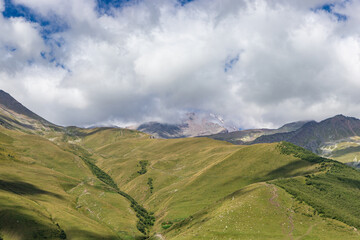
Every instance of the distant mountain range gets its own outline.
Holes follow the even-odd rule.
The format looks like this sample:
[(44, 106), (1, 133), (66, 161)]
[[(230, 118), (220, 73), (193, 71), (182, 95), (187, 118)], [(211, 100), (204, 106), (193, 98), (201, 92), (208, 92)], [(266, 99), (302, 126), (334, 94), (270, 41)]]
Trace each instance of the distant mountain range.
[[(137, 129), (136, 130), (150, 134), (157, 138), (174, 138), (193, 137), (202, 136), (220, 133), (225, 133), (229, 132), (222, 119), (218, 116), (214, 114), (194, 113), (187, 113), (185, 119), (178, 124), (174, 124), (154, 122), (150, 122), (142, 124), (133, 128)], [(230, 131), (235, 129), (230, 127)]]
[(236, 144), (245, 144), (245, 145), (261, 143), (271, 143), (285, 141), (289, 142), (309, 150), (317, 154), (351, 164), (355, 166), (360, 166), (360, 120), (356, 118), (342, 115), (337, 115), (319, 122), (313, 121), (303, 121), (286, 124), (282, 127), (278, 129), (255, 129), (216, 134), (207, 136), (213, 139), (227, 141)]
[(180, 124), (175, 124), (152, 122), (139, 125), (136, 129), (149, 134), (157, 138), (173, 138), (196, 137), (208, 137), (217, 140), (225, 141), (239, 145), (247, 145), (261, 143), (271, 143), (285, 141), (295, 144), (323, 156), (330, 157), (345, 162), (349, 162), (356, 166), (360, 165), (360, 120), (353, 117), (349, 117), (342, 115), (338, 115), (320, 122), (313, 121), (299, 121), (286, 124), (277, 129), (251, 129), (235, 131), (226, 127), (212, 115), (199, 115), (195, 113), (187, 114), (187, 119)]
[(317, 153), (321, 154), (322, 152), (320, 148), (325, 145), (330, 143), (344, 139), (347, 139), (351, 137), (360, 136), (360, 120), (353, 117), (347, 117), (342, 115), (338, 115), (331, 118), (324, 120), (320, 122), (312, 121), (308, 122), (298, 129), (294, 131), (282, 133), (277, 133), (270, 135), (265, 135), (261, 136), (253, 141), (252, 143), (269, 143), (283, 141), (287, 141)]
[(270, 135), (278, 133), (286, 133), (294, 131), (300, 128), (305, 124), (309, 122), (310, 121), (297, 121), (299, 122), (295, 122), (286, 124), (278, 129), (252, 129), (236, 131), (216, 134), (205, 136), (213, 139), (227, 141), (236, 144), (244, 144), (249, 143), (260, 137), (264, 135)]

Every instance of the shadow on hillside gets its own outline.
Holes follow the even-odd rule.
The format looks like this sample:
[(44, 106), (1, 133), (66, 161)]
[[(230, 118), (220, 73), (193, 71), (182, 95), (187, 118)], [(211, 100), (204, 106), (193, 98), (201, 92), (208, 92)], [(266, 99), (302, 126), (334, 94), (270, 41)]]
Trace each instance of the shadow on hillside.
[(348, 187), (354, 188), (356, 189), (360, 189), (360, 181), (358, 180), (353, 179), (345, 177), (337, 177), (337, 180), (341, 181), (340, 182), (344, 184)]
[[(0, 213), (0, 237), (6, 237), (3, 239), (7, 239), (5, 234), (12, 236), (12, 239), (36, 239), (40, 240), (45, 239), (64, 239), (63, 233), (61, 232), (62, 228), (66, 229), (65, 233), (66, 235), (66, 239), (76, 239), (99, 240), (116, 240), (123, 239), (115, 235), (113, 236), (97, 234), (96, 232), (92, 232), (75, 228), (71, 228), (71, 226), (60, 225), (61, 227), (55, 223), (51, 222), (50, 217), (35, 210), (31, 210), (30, 208), (25, 208), (21, 206), (2, 206)], [(134, 239), (144, 239), (140, 237)], [(88, 229), (91, 229), (90, 225)]]
[[(33, 126), (26, 124), (22, 123), (18, 121), (5, 116), (1, 116), (1, 118), (0, 116), (1, 120), (6, 120), (8, 122), (16, 124), (28, 129), (34, 130), (35, 128)], [(14, 128), (10, 123), (9, 125), (13, 128)]]
[(43, 190), (31, 184), (25, 182), (17, 181), (12, 181), (0, 180), (0, 190), (2, 190), (14, 193), (20, 195), (36, 195), (43, 194), (48, 195), (59, 198), (59, 199), (63, 199), (63, 197), (57, 194)]
[[(266, 178), (271, 179), (280, 178), (284, 178), (302, 175), (308, 174), (314, 171), (312, 170), (308, 171), (302, 170), (304, 171), (298, 171), (300, 169), (308, 166), (308, 163), (302, 160), (296, 160), (280, 167), (270, 172), (266, 175)], [(297, 172), (295, 175), (295, 171), (297, 171)]]
[(332, 153), (332, 157), (339, 157), (343, 155), (351, 153), (360, 152), (360, 146), (353, 146), (343, 149), (335, 151)]
[[(84, 230), (76, 229), (69, 229), (68, 232), (72, 239), (76, 239), (78, 238), (90, 240), (116, 240), (123, 239), (122, 237), (116, 236), (103, 235), (88, 231)], [(124, 235), (124, 239), (130, 239), (141, 240), (148, 239), (143, 236), (137, 236), (135, 237), (126, 235), (128, 236), (126, 238)]]
[[(250, 189), (242, 188), (228, 195), (220, 200), (221, 201), (232, 199), (235, 197), (237, 197), (237, 198), (247, 194), (249, 194), (254, 191), (256, 190), (256, 188)], [(218, 200), (217, 202), (219, 202)]]
[(119, 238), (120, 237), (112, 236), (106, 236), (102, 235), (92, 232), (84, 230), (76, 229), (72, 229), (68, 231), (68, 232), (72, 239), (76, 239), (78, 238), (90, 240), (118, 240)]
[[(48, 216), (46, 216), (34, 212), (34, 217), (24, 212), (28, 210), (18, 206), (12, 207), (8, 206), (0, 210), (0, 233), (6, 233), (13, 237), (17, 239), (60, 239), (61, 233), (61, 228), (49, 221)], [(48, 224), (45, 223), (48, 222)]]

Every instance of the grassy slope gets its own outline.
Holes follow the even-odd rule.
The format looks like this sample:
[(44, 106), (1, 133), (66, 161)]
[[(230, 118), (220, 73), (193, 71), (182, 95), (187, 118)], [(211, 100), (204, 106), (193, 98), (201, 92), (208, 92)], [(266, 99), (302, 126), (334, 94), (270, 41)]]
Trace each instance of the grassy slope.
[[(317, 176), (319, 171), (317, 163), (281, 153), (276, 144), (263, 144), (248, 146), (238, 146), (205, 138), (176, 139), (168, 140), (150, 139), (148, 135), (134, 131), (119, 129), (94, 129), (88, 130), (72, 129), (78, 133), (61, 139), (81, 145), (89, 151), (99, 167), (112, 176), (120, 189), (128, 193), (149, 210), (155, 212), (157, 222), (154, 227), (154, 232), (161, 232), (169, 239), (219, 239), (230, 238), (253, 239), (281, 238), (308, 239), (356, 239), (359, 235), (346, 225), (333, 220), (327, 220), (319, 216), (307, 205), (294, 200), (285, 191), (263, 182), (286, 177), (296, 177), (291, 179), (301, 179), (303, 175)], [(27, 239), (31, 236), (40, 239), (45, 236), (51, 239), (59, 239), (63, 229), (69, 239), (111, 239), (126, 238), (131, 239), (139, 233), (136, 227), (137, 220), (127, 201), (93, 176), (90, 170), (78, 156), (80, 152), (72, 154), (68, 144), (56, 139), (58, 145), (39, 137), (2, 129), (0, 136), (0, 219), (0, 231), (5, 239)], [(141, 169), (139, 162), (144, 160), (148, 162), (145, 175), (137, 172)], [(160, 225), (169, 221), (174, 223), (168, 230), (164, 230)], [(149, 178), (153, 179), (153, 194), (147, 183)], [(24, 223), (29, 227), (23, 230)], [(279, 186), (283, 179), (276, 182)], [(304, 186), (297, 186), (301, 191)]]
[(318, 212), (327, 217), (337, 219), (358, 228), (360, 227), (360, 204), (358, 200), (360, 197), (360, 175), (358, 171), (344, 165), (335, 162), (323, 165), (328, 169), (326, 171), (313, 175), (309, 175), (305, 177), (300, 177), (292, 179), (287, 179), (277, 180), (273, 183), (285, 189), (301, 201), (303, 201), (313, 206)]
[(360, 196), (360, 175), (359, 171), (335, 161), (319, 157), (309, 151), (289, 143), (282, 143), (279, 148), (282, 154), (289, 155), (293, 154), (306, 161), (314, 162), (318, 162), (317, 171), (315, 174), (307, 175), (305, 177), (301, 176), (296, 178), (280, 179), (275, 180), (274, 183), (286, 190), (298, 199), (307, 203), (314, 207), (318, 212), (327, 217), (339, 220), (355, 227), (360, 227), (360, 214), (358, 200)]
[[(105, 130), (84, 138), (81, 144), (86, 148), (93, 152), (99, 166), (106, 170), (115, 179), (119, 186), (156, 214), (157, 220), (154, 230), (158, 232), (164, 231), (160, 224), (169, 221), (182, 223), (192, 217), (198, 222), (208, 218), (201, 212), (210, 206), (215, 206), (220, 212), (209, 213), (212, 219), (222, 213), (218, 201), (240, 189), (245, 189), (253, 183), (268, 181), (279, 178), (299, 176), (317, 172), (318, 164), (285, 154), (281, 154), (276, 144), (263, 144), (248, 146), (236, 146), (226, 143), (203, 138), (178, 139), (168, 140), (151, 139), (147, 136), (131, 134), (126, 137), (121, 137), (127, 130), (119, 130), (115, 135), (113, 130)], [(295, 212), (293, 218), (300, 219), (292, 235), (299, 237), (306, 234), (312, 239), (317, 239), (323, 234), (321, 229), (325, 229), (333, 239), (345, 236), (350, 239), (358, 236), (345, 225), (337, 222), (325, 220), (318, 216), (311, 217)], [(166, 234), (171, 238), (176, 236), (180, 239), (190, 239), (191, 234), (200, 234), (204, 239), (212, 237), (221, 237), (218, 222), (206, 220), (200, 224), (201, 228), (194, 228), (191, 224), (192, 231), (181, 228), (178, 232), (174, 230)], [(238, 236), (256, 236), (261, 239), (267, 236), (273, 235), (275, 226), (279, 228), (283, 222), (283, 217), (275, 212), (264, 212), (263, 224), (273, 223), (273, 227), (263, 228), (261, 234), (252, 233), (240, 230), (225, 236), (230, 238)], [(261, 207), (264, 211), (268, 208), (262, 204), (270, 199), (265, 194), (267, 187), (259, 184), (255, 199), (259, 200), (257, 208)], [(138, 162), (143, 160), (148, 160), (147, 173), (140, 175), (136, 172), (141, 169)], [(147, 182), (148, 178), (153, 178), (154, 192), (151, 195)], [(290, 195), (284, 193), (284, 202), (295, 204)], [(244, 225), (248, 220), (239, 220), (234, 222), (229, 222), (229, 225)], [(209, 230), (209, 236), (203, 228), (206, 221), (208, 228), (215, 227), (216, 231)], [(99, 143), (96, 135), (101, 133), (102, 138), (108, 139), (105, 146), (103, 140)], [(287, 235), (281, 230), (273, 236)], [(241, 194), (241, 196), (249, 198), (249, 194)], [(282, 210), (284, 215), (289, 210)], [(254, 216), (259, 213), (251, 212)], [(308, 206), (303, 204), (302, 208)], [(232, 202), (228, 202), (229, 207)]]
[(221, 200), (207, 209), (199, 212), (191, 218), (181, 224), (175, 225), (166, 235), (172, 239), (260, 239), (358, 239), (359, 235), (353, 229), (338, 221), (323, 218), (318, 215), (314, 214), (314, 210), (306, 204), (302, 204), (292, 198), (290, 194), (281, 189), (269, 184), (259, 183), (247, 186)]
[(360, 153), (359, 138), (354, 136), (353, 141), (355, 142), (343, 142), (336, 144), (331, 154), (331, 158), (344, 163), (358, 161), (360, 160)]
[(69, 239), (118, 239), (122, 237), (130, 239), (139, 234), (136, 228), (136, 218), (134, 212), (130, 209), (129, 202), (119, 195), (114, 193), (106, 186), (94, 177), (88, 168), (81, 159), (43, 138), (33, 135), (28, 135), (1, 128), (0, 144), (0, 232), (5, 239), (42, 239), (46, 237), (50, 239), (59, 239), (63, 229)]

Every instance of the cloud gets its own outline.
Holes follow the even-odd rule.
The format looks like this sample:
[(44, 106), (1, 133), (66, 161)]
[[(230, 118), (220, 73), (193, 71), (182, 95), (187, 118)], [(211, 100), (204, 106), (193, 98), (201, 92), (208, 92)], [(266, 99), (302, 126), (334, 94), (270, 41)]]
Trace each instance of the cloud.
[(4, 0), (0, 0), (0, 12), (3, 12), (5, 9)]
[[(6, 18), (0, 17), (0, 31), (6, 32), (0, 36), (0, 87), (9, 92), (39, 114), (56, 123), (68, 125), (90, 125), (96, 123), (131, 123), (151, 120), (174, 121), (184, 112), (194, 110), (218, 113), (243, 128), (258, 127), (274, 127), (290, 121), (305, 119), (320, 119), (340, 113), (359, 117), (360, 61), (359, 3), (355, 1), (277, 1), (271, 0), (243, 1), (228, 0), (216, 1), (195, 0), (183, 5), (177, 1), (153, 0), (142, 0), (116, 8), (109, 5), (106, 13), (100, 11), (96, 1), (14, 0), (13, 2), (27, 7), (53, 24), (68, 25), (59, 31), (50, 32), (44, 35), (44, 25), (22, 17)], [(322, 10), (324, 4), (332, 4), (332, 11)], [(346, 16), (346, 20), (339, 20), (335, 13)]]

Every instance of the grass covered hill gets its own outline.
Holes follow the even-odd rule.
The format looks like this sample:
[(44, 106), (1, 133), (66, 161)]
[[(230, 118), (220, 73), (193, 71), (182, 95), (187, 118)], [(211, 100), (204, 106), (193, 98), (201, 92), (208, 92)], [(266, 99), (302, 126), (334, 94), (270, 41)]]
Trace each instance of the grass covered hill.
[[(315, 179), (330, 167), (322, 166), (323, 159), (312, 161), (313, 154), (308, 158), (283, 151), (278, 143), (240, 146), (205, 138), (174, 139), (170, 140), (152, 139), (147, 135), (136, 131), (106, 128), (96, 129), (72, 129), (69, 133), (50, 141), (44, 137), (1, 128), (0, 181), (0, 232), (3, 239), (99, 239), (134, 239), (156, 235), (166, 239), (206, 239), (211, 238), (272, 239), (309, 236), (319, 240), (324, 235), (331, 239), (355, 239), (359, 237), (350, 225), (356, 227), (357, 212), (334, 211), (324, 202), (336, 199), (329, 195), (317, 204), (299, 197), (302, 192), (312, 191), (313, 185), (306, 184), (306, 179)], [(345, 187), (341, 185), (335, 190), (341, 195), (343, 190), (356, 189), (356, 184)], [(336, 206), (343, 200), (349, 207), (357, 194), (330, 205)], [(340, 171), (352, 171), (352, 169), (340, 164)], [(351, 177), (355, 181), (359, 174), (355, 170)], [(335, 164), (326, 160), (325, 164)], [(289, 184), (289, 180), (298, 182)], [(334, 177), (333, 181), (341, 181)]]

